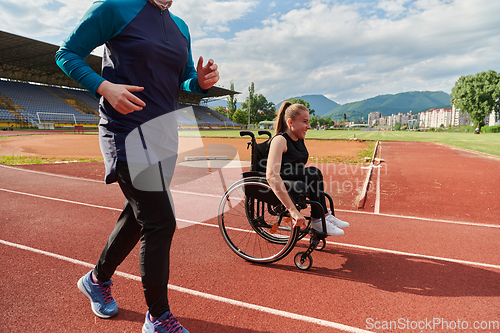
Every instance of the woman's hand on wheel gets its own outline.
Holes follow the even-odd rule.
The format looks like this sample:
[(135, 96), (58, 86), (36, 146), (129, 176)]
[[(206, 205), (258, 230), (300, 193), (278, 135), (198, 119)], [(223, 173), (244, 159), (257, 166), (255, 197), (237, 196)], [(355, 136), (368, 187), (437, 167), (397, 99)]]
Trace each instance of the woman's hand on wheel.
[(306, 220), (305, 217), (296, 210), (290, 210), (290, 216), (292, 220), (292, 223), (293, 227), (300, 227), (301, 230), (303, 230), (307, 228)]

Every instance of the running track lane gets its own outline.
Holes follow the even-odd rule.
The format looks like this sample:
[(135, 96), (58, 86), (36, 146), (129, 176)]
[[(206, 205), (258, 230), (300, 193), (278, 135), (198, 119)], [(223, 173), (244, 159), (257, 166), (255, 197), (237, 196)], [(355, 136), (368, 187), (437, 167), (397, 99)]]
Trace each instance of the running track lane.
[[(466, 225), (354, 213), (343, 211), (338, 216), (352, 222), (346, 237), (333, 239), (352, 246), (328, 245), (326, 251), (313, 253), (314, 267), (308, 272), (298, 271), (291, 262), (291, 256), (275, 264), (266, 266), (251, 265), (235, 257), (222, 242), (216, 227), (200, 225), (179, 229), (174, 240), (171, 284), (269, 308), (361, 328), (365, 327), (367, 318), (382, 320), (405, 318), (416, 320), (440, 316), (449, 320), (492, 320), (499, 316), (493, 304), (498, 304), (498, 259), (484, 254), (475, 240), (466, 251), (459, 242), (449, 244), (437, 253), (427, 249), (436, 239), (425, 240), (432, 234), (449, 233), (438, 240), (448, 244), (456, 232), (466, 237), (470, 230), (497, 237), (498, 230), (493, 227)], [(8, 202), (8, 212), (5, 221), (6, 238), (43, 250), (51, 249), (57, 253), (90, 263), (96, 259), (121, 205), (107, 209), (77, 203), (95, 204), (97, 192), (109, 188), (95, 183), (87, 187), (87, 182), (39, 175), (32, 179), (25, 175), (6, 174), (2, 168), (2, 178), (13, 183), (2, 182), (2, 187), (10, 191), (25, 190), (18, 193), (0, 191), (0, 202)], [(115, 278), (115, 295), (124, 311), (115, 319), (108, 321), (96, 320), (88, 308), (88, 303), (76, 290), (74, 283), (88, 268), (3, 245), (2, 256), (10, 259), (4, 267), (10, 273), (24, 278), (6, 282), (6, 274), (2, 275), (2, 285), (13, 284), (12, 290), (22, 290), (23, 300), (35, 300), (35, 311), (25, 314), (26, 318), (20, 319), (19, 312), (9, 312), (3, 322), (17, 328), (36, 322), (47, 331), (53, 331), (67, 311), (71, 312), (64, 324), (69, 328), (87, 327), (86, 331), (139, 331), (144, 309), (139, 283), (119, 276)], [(302, 332), (321, 332), (338, 331), (320, 325), (227, 304), (174, 290), (171, 294), (173, 310), (193, 332), (280, 332), (291, 329)], [(492, 267), (420, 256), (407, 256), (400, 253), (356, 246), (374, 246), (378, 244), (401, 251), (415, 249), (417, 254), (440, 256), (449, 253), (457, 260), (483, 259), (477, 263), (490, 263)], [(137, 256), (132, 254), (119, 269), (138, 277)], [(3, 306), (7, 308), (7, 303), (16, 304), (19, 311), (24, 303), (7, 293)], [(105, 192), (109, 203), (123, 200), (115, 194)], [(47, 282), (57, 279), (59, 290), (49, 290)], [(62, 309), (53, 300), (63, 297), (67, 306)], [(60, 194), (53, 197), (74, 201), (63, 202), (50, 199), (47, 194)], [(109, 228), (102, 233), (89, 234), (89, 230)], [(27, 195), (29, 189), (45, 198)], [(26, 235), (12, 230), (31, 230)], [(412, 228), (394, 228), (402, 223)], [(434, 232), (433, 227), (450, 229)], [(470, 317), (476, 313), (483, 314), (482, 318)], [(420, 239), (415, 240), (415, 230), (419, 232)], [(42, 186), (44, 182), (50, 183), (47, 190)], [(51, 314), (51, 320), (39, 313)], [(204, 223), (215, 224), (215, 218)], [(482, 237), (483, 243), (494, 243)], [(20, 177), (27, 183), (19, 182)], [(474, 281), (482, 281), (480, 286)]]
[(400, 214), (439, 219), (450, 219), (458, 221), (499, 224), (500, 206), (498, 199), (498, 191), (500, 184), (500, 158), (435, 143), (413, 142), (382, 142), (378, 156), (386, 161), (382, 163), (381, 176), (381, 204), (380, 211), (389, 214)]

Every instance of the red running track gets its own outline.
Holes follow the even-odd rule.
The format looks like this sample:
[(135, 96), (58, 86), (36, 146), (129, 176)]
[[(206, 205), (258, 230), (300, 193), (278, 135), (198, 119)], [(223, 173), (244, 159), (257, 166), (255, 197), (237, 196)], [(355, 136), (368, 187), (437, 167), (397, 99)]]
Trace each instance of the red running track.
[[(381, 144), (382, 169), (375, 171), (365, 211), (349, 210), (353, 200), (349, 199), (337, 209), (337, 216), (352, 223), (343, 237), (328, 238), (326, 250), (313, 253), (314, 265), (309, 271), (299, 271), (293, 264), (293, 254), (308, 245), (304, 241), (285, 259), (270, 265), (254, 265), (237, 258), (224, 243), (216, 225), (217, 206), (224, 188), (240, 176), (237, 169), (210, 170), (179, 167), (179, 181), (172, 186), (179, 226), (173, 241), (170, 297), (173, 312), (191, 332), (296, 332), (387, 331), (384, 325), (393, 325), (392, 331), (453, 332), (457, 327), (490, 326), (485, 332), (493, 331), (499, 321), (500, 281), (500, 228), (493, 216), (499, 216), (499, 208), (482, 193), (494, 192), (500, 161), (444, 146), (421, 143), (385, 143)], [(109, 320), (97, 319), (91, 311), (88, 302), (76, 288), (76, 281), (91, 268), (98, 257), (124, 201), (117, 185), (102, 185), (102, 171), (94, 163), (35, 167), (0, 167), (0, 190), (1, 214), (0, 251), (2, 260), (0, 286), (2, 317), (0, 331), (9, 332), (28, 330), (39, 332), (140, 332), (146, 308), (140, 285), (137, 250), (120, 266), (120, 272), (114, 278), (113, 294), (120, 307), (119, 315)], [(322, 166), (326, 179), (335, 171)], [(88, 178), (80, 178), (77, 169), (82, 168)], [(357, 177), (354, 173), (342, 180), (351, 182)], [(465, 183), (477, 185), (460, 188), (456, 183)], [(490, 204), (491, 214), (483, 209)], [(456, 165), (464, 165), (464, 174)], [(55, 174), (72, 174), (69, 178)], [(456, 199), (438, 201), (443, 197)], [(377, 200), (377, 183), (380, 188)]]

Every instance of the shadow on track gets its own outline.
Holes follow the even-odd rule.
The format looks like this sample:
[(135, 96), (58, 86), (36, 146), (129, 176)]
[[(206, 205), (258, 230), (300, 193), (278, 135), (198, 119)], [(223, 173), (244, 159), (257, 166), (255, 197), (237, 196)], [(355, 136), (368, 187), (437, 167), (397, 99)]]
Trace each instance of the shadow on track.
[[(313, 253), (313, 260), (317, 258), (312, 267), (302, 273), (336, 279), (340, 279), (367, 284), (374, 288), (386, 291), (404, 293), (424, 296), (453, 297), (473, 296), (494, 297), (500, 295), (500, 272), (479, 267), (445, 261), (406, 256), (388, 253), (361, 251), (361, 250), (327, 247), (324, 251)], [(270, 264), (269, 267), (289, 271), (298, 271), (294, 265), (278, 263)], [(335, 268), (321, 267), (330, 257)], [(323, 257), (320, 264), (319, 255), (328, 257)], [(294, 250), (289, 256), (293, 256), (297, 251)]]
[(187, 328), (192, 332), (215, 333), (250, 333), (254, 332), (259, 333), (265, 333), (269, 331), (258, 331), (254, 329), (247, 329), (224, 325), (205, 321), (182, 317), (178, 317), (179, 321)]

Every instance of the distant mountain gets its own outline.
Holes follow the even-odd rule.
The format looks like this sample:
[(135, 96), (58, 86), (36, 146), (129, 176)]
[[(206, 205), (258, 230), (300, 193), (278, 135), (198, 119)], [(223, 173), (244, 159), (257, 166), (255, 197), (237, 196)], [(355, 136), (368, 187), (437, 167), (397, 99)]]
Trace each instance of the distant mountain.
[[(385, 116), (401, 113), (407, 113), (411, 111), (415, 114), (433, 108), (451, 108), (449, 94), (442, 91), (438, 91), (434, 92), (428, 91), (419, 92), (415, 91), (396, 94), (381, 95), (360, 101), (341, 105), (329, 99), (323, 95), (305, 95), (292, 98), (305, 100), (311, 105), (311, 109), (315, 109), (317, 117), (330, 117), (335, 120), (342, 120), (344, 112), (348, 120), (352, 121), (364, 119), (366, 121), (370, 112), (379, 111)], [(221, 105), (227, 108), (227, 99), (224, 98), (210, 102), (207, 106), (211, 108)], [(276, 103), (276, 109), (278, 110), (282, 102)], [(238, 108), (241, 108), (241, 102), (238, 102)]]
[[(311, 109), (314, 109), (317, 117), (323, 117), (326, 113), (330, 112), (341, 105), (329, 99), (323, 95), (305, 95), (292, 98), (298, 99), (302, 99), (310, 104)], [(276, 105), (277, 110), (278, 110), (282, 102), (281, 102)]]
[[(305, 96), (294, 97), (292, 98), (298, 99), (302, 99), (306, 101), (310, 104), (311, 108), (315, 110), (317, 116), (322, 118), (324, 114), (334, 109), (341, 105), (329, 99), (323, 95), (303, 95)], [(227, 99), (223, 98), (224, 99), (213, 100), (206, 105), (210, 108), (214, 108), (220, 106), (227, 107)], [(276, 103), (276, 108), (278, 111), (282, 102)], [(241, 108), (241, 102), (237, 102), (238, 108)]]
[(363, 116), (366, 121), (369, 113), (376, 111), (381, 112), (383, 116), (388, 116), (394, 114), (411, 112), (416, 113), (436, 107), (444, 108), (451, 108), (450, 101), (450, 95), (441, 91), (433, 92), (426, 91), (422, 92), (410, 92), (395, 94), (382, 95), (357, 102), (349, 103), (339, 106), (326, 113), (323, 117), (330, 117), (335, 120), (339, 120), (343, 118), (343, 114), (345, 113), (349, 121), (360, 120)]

